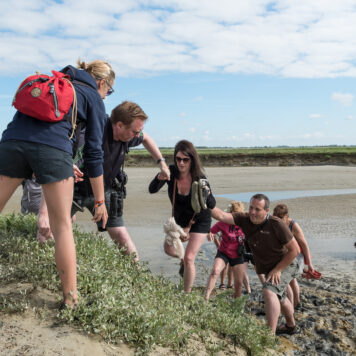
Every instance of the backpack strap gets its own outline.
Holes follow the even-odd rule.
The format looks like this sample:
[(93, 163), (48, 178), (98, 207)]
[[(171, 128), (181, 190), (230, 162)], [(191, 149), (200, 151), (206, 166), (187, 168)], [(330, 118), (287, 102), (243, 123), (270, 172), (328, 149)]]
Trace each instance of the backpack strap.
[[(73, 90), (73, 96), (72, 113), (71, 118), (72, 128), (72, 132), (70, 138), (69, 136), (70, 141), (73, 137), (76, 130), (77, 124), (77, 99), (76, 92), (74, 86), (70, 80), (66, 78), (62, 78), (64, 79), (70, 84)], [(78, 139), (77, 140), (78, 142)]]
[[(82, 121), (77, 122), (77, 98), (75, 89), (73, 84), (81, 85), (93, 89), (92, 87), (85, 83), (77, 80), (76, 79), (72, 80), (73, 81), (67, 79), (67, 80), (71, 85), (72, 86), (74, 95), (73, 106), (71, 121), (72, 125), (72, 133), (69, 139), (73, 138), (74, 134), (76, 135), (76, 139), (73, 146), (73, 158), (75, 157), (79, 146), (80, 137), (82, 126)], [(75, 110), (75, 114), (73, 116), (73, 114)]]

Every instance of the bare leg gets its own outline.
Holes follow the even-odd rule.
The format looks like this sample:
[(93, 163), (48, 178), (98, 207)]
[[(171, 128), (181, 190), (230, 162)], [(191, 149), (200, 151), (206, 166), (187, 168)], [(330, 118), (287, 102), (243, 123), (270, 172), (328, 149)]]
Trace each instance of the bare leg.
[(281, 309), (279, 300), (276, 294), (266, 288), (263, 288), (263, 293), (265, 305), (264, 308), (266, 316), (267, 322), (267, 327), (268, 325), (274, 334), (275, 332), (277, 327), (278, 319), (280, 313), (280, 309)]
[(293, 300), (294, 300), (293, 292), (291, 288), (290, 283), (287, 287), (286, 291), (287, 293), (287, 297), (290, 301), (293, 306), (294, 304)]
[(294, 278), (289, 284), (291, 288), (293, 296), (293, 306), (296, 307), (300, 302), (300, 290), (299, 285), (296, 278)]
[(190, 292), (195, 278), (195, 258), (197, 254), (205, 240), (208, 234), (194, 233), (190, 233), (190, 238), (187, 245), (184, 258), (184, 292)]
[(228, 275), (228, 287), (232, 287), (233, 285), (233, 280), (234, 278), (233, 271), (230, 265), (228, 263), (227, 267)]
[(108, 227), (107, 229), (109, 234), (111, 238), (115, 243), (121, 247), (123, 247), (126, 249), (125, 254), (130, 254), (134, 253), (135, 254), (134, 261), (137, 262), (139, 261), (139, 257), (138, 254), (137, 249), (130, 236), (125, 226), (120, 226), (122, 227)]
[(0, 187), (1, 185), (0, 194), (0, 212), (1, 212), (12, 195), (23, 180), (23, 178), (12, 178), (5, 176), (0, 175)]
[(64, 299), (64, 303), (70, 306), (76, 303), (77, 299), (76, 270), (76, 254), (70, 214), (73, 194), (73, 177), (58, 182), (45, 184), (42, 186), (47, 205), (50, 224), (55, 241), (55, 259), (58, 271), (61, 281)]
[(249, 278), (247, 272), (248, 262), (245, 262), (244, 264), (245, 268), (244, 266), (244, 272), (243, 283), (248, 294), (249, 293), (250, 295), (251, 291), (250, 285), (249, 281)]
[(215, 286), (218, 277), (221, 272), (225, 269), (226, 265), (223, 259), (222, 259), (218, 257), (215, 259), (213, 268), (209, 276), (205, 294), (205, 298), (208, 302), (211, 293)]
[(285, 298), (284, 300), (280, 302), (281, 306), (281, 311), (286, 320), (286, 322), (287, 326), (294, 327), (295, 325), (294, 313), (294, 309), (293, 305), (288, 298)]
[(232, 269), (234, 277), (234, 286), (235, 292), (234, 297), (237, 298), (241, 296), (242, 292), (242, 287), (245, 270), (245, 268), (244, 264), (238, 264), (231, 267), (229, 268)]
[(263, 274), (257, 274), (260, 281), (262, 285), (265, 283), (266, 279), (265, 275)]
[(223, 270), (222, 270), (220, 275), (221, 279), (221, 284), (224, 284), (224, 282), (227, 272), (228, 265), (227, 264)]

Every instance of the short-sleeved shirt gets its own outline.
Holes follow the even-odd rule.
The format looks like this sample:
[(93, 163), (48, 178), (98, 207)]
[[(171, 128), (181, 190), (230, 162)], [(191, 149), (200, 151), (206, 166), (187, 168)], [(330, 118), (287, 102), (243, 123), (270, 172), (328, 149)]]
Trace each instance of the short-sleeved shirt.
[(242, 230), (239, 226), (235, 225), (231, 225), (223, 222), (217, 222), (209, 231), (214, 234), (221, 232), (222, 234), (222, 238), (218, 250), (228, 256), (229, 258), (234, 259), (240, 257), (238, 253), (238, 249), (239, 245), (243, 245), (243, 243), (245, 236)]
[(253, 254), (257, 274), (268, 273), (279, 263), (287, 252), (285, 246), (293, 237), (293, 236), (288, 227), (281, 219), (273, 216), (268, 216), (268, 219), (260, 225), (253, 224), (250, 219), (248, 213), (232, 213), (236, 225), (241, 227), (246, 237), (246, 240)]

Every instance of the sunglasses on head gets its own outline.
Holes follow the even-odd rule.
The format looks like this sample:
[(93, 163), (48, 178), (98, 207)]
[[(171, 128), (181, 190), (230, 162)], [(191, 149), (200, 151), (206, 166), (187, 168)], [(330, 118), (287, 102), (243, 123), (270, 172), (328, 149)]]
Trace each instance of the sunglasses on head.
[(109, 96), (114, 93), (114, 90), (107, 80), (106, 81), (107, 86), (108, 84), (109, 89), (106, 94), (106, 96)]
[(176, 160), (177, 162), (181, 162), (188, 163), (190, 160), (190, 158), (186, 157), (180, 157), (176, 156)]

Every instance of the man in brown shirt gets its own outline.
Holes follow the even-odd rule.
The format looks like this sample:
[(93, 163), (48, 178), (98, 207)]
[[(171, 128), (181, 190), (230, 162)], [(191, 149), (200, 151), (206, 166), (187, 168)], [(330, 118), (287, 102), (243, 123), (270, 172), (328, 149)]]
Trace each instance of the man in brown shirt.
[[(241, 226), (254, 258), (257, 273), (265, 275), (266, 281), (263, 285), (263, 293), (265, 304), (265, 312), (268, 325), (274, 333), (279, 334), (285, 333), (290, 334), (294, 334), (296, 330), (293, 305), (286, 296), (286, 292), (289, 282), (296, 276), (297, 270), (297, 266), (292, 263), (299, 252), (298, 244), (284, 222), (280, 219), (269, 215), (269, 198), (263, 194), (256, 194), (251, 198), (248, 213), (227, 213), (216, 207), (212, 211), (212, 218), (229, 224)], [(278, 317), (281, 311), (286, 320), (285, 324), (277, 328)]]

